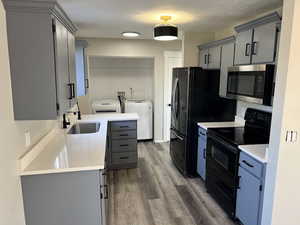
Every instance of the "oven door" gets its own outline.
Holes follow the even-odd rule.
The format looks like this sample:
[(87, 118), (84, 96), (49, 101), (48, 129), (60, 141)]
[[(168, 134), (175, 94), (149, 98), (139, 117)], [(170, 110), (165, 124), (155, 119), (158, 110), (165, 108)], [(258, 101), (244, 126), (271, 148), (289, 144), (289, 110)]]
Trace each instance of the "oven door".
[(235, 215), (236, 198), (237, 178), (238, 166), (239, 150), (230, 144), (217, 137), (213, 137), (209, 136), (207, 141), (206, 164), (206, 186), (209, 193), (211, 193), (228, 214), (232, 217), (236, 216)]
[(254, 103), (267, 105), (271, 105), (272, 93), (273, 83), (274, 69), (274, 65), (260, 64), (262, 65), (255, 65), (241, 66), (231, 67), (228, 69), (227, 88), (227, 94), (226, 92), (227, 97), (240, 100)]

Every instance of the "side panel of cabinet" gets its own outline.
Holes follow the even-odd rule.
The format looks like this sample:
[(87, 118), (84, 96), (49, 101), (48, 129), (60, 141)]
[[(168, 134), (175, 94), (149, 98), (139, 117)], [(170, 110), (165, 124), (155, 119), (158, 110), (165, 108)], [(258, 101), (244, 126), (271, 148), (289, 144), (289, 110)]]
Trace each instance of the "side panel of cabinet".
[(200, 176), (204, 181), (206, 177), (206, 146), (207, 140), (201, 136), (198, 136), (198, 152), (197, 167), (197, 171)]
[(202, 49), (204, 50), (200, 50), (199, 53), (199, 66), (205, 69), (207, 68), (207, 63), (208, 53), (208, 49)]
[(260, 200), (261, 193), (260, 189), (261, 181), (241, 167), (239, 167), (239, 171), (240, 183), (239, 188), (237, 192), (236, 217), (245, 225), (257, 225), (258, 223), (259, 218)]
[(264, 63), (270, 63), (274, 62), (275, 58), (276, 46), (276, 42), (277, 24), (275, 23), (271, 23), (269, 24), (263, 25), (255, 28), (254, 30), (253, 43), (252, 62), (253, 64)]
[(68, 56), (69, 64), (68, 62), (69, 70), (69, 80), (71, 85), (72, 83), (72, 95), (73, 93), (72, 99), (70, 102), (70, 108), (74, 106), (76, 104), (77, 100), (77, 94), (76, 81), (76, 77), (75, 58), (75, 38), (73, 34), (69, 32), (68, 33)]
[(52, 21), (49, 14), (24, 12), (12, 12), (7, 10), (6, 14), (7, 22), (7, 32), (9, 55), (10, 60), (11, 80), (14, 114), (14, 120), (51, 120), (56, 119), (57, 115), (56, 106), (56, 90), (55, 75), (54, 52), (52, 26)]
[(244, 31), (237, 34), (236, 39), (236, 44), (235, 59), (234, 61), (235, 65), (251, 64), (251, 47), (253, 30), (246, 30), (248, 31)]
[(208, 68), (211, 69), (220, 69), (221, 59), (221, 46), (217, 46), (215, 47), (209, 48), (208, 61)]
[(59, 21), (55, 20), (55, 52), (56, 56), (55, 58), (56, 68), (57, 90), (57, 99), (59, 106), (59, 114), (61, 115), (65, 112), (70, 108), (70, 98), (72, 97), (71, 88), (69, 85), (70, 84), (69, 79), (69, 73), (68, 42), (68, 32), (67, 30)]
[(101, 203), (99, 171), (82, 171), (78, 172), (74, 172), (51, 174), (27, 176), (23, 176), (21, 179), (24, 205), (26, 224), (31, 225), (52, 225), (56, 224), (75, 225), (102, 225), (101, 214)]
[(229, 67), (233, 66), (235, 47), (235, 43), (233, 42), (231, 43), (229, 43), (222, 46), (221, 61), (220, 81), (220, 86), (219, 95), (225, 97), (226, 97), (227, 83), (228, 67)]

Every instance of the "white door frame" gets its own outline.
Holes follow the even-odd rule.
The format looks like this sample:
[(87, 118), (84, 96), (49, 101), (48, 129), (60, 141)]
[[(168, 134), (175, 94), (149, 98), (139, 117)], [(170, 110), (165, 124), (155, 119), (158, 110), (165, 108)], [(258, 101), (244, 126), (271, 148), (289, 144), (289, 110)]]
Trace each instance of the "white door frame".
[(169, 86), (169, 83), (166, 81), (169, 80), (169, 70), (168, 63), (170, 58), (180, 58), (181, 60), (181, 65), (175, 65), (178, 66), (183, 66), (183, 56), (182, 51), (165, 51), (164, 54), (164, 63), (165, 67), (164, 76), (164, 104), (163, 111), (164, 109), (163, 128), (163, 138), (165, 142), (168, 141), (169, 141), (168, 138), (170, 131), (170, 127), (168, 127), (168, 118), (172, 117), (171, 116), (166, 109), (167, 105), (170, 103), (168, 97), (168, 96), (171, 91), (171, 90)]

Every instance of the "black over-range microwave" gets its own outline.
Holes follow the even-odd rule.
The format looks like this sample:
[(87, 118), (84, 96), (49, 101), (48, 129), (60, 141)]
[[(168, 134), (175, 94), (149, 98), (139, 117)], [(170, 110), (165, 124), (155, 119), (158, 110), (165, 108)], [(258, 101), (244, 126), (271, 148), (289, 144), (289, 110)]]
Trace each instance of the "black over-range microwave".
[(273, 82), (275, 70), (275, 65), (269, 64), (261, 64), (257, 65), (253, 65), (239, 66), (229, 67), (228, 70), (227, 85), (227, 89), (226, 96), (229, 98), (258, 104), (267, 105), (271, 105), (272, 101), (273, 91)]

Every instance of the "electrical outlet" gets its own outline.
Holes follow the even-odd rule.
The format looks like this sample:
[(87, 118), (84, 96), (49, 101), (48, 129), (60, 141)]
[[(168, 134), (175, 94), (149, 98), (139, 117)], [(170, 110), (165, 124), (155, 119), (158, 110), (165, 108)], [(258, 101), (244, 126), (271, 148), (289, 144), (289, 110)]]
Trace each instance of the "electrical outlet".
[(297, 142), (298, 138), (298, 132), (296, 131), (287, 131), (286, 134), (285, 141), (290, 143), (294, 143)]
[(27, 131), (25, 131), (25, 147), (29, 147), (31, 144), (31, 140), (30, 133), (27, 129)]

